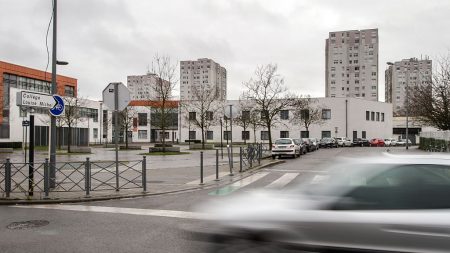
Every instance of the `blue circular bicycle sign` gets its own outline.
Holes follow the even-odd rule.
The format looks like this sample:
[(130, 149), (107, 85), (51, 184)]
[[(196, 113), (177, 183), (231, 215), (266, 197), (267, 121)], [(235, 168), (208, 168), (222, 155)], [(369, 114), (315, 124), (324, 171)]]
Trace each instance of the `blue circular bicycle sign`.
[(64, 112), (65, 107), (64, 102), (64, 100), (58, 95), (53, 95), (53, 97), (55, 101), (55, 105), (50, 109), (49, 108), (50, 113), (54, 116), (61, 116)]

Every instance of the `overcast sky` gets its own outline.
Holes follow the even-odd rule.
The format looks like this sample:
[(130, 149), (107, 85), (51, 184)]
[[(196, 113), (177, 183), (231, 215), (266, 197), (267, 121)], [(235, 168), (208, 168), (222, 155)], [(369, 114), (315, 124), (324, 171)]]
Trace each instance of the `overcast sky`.
[[(237, 99), (242, 89), (242, 83), (251, 77), (257, 65), (272, 63), (278, 64), (280, 74), (284, 76), (286, 85), (295, 93), (320, 97), (325, 95), (325, 40), (331, 31), (379, 28), (379, 70), (380, 100), (384, 102), (384, 73), (386, 62), (427, 55), (432, 58), (449, 53), (450, 47), (450, 1), (446, 0), (347, 0), (158, 0), (59, 0), (58, 5), (58, 59), (68, 61), (70, 65), (58, 67), (58, 73), (77, 78), (80, 94), (85, 97), (100, 99), (102, 89), (110, 82), (120, 81), (126, 84), (127, 75), (145, 75), (155, 53), (168, 54), (174, 61), (210, 58), (226, 68), (228, 73), (228, 99)], [(0, 60), (43, 70), (47, 64), (45, 41), (47, 27), (51, 14), (51, 0), (0, 0)], [(51, 54), (51, 29), (48, 42)]]

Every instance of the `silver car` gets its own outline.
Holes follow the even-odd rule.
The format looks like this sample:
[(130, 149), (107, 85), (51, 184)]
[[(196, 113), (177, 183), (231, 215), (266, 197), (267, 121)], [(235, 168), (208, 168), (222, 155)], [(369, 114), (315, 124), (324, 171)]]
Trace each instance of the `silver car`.
[(282, 157), (280, 156), (285, 155), (293, 157), (293, 158), (301, 156), (300, 143), (291, 138), (281, 138), (276, 140), (272, 146), (272, 148), (271, 155), (273, 159), (277, 157)]
[(325, 175), (319, 175), (308, 185), (299, 186), (288, 191), (258, 191), (239, 196), (225, 203), (223, 201), (203, 206), (202, 211), (208, 211), (210, 225), (205, 229), (197, 231), (196, 235), (205, 235), (214, 245), (210, 252), (292, 252), (289, 250), (304, 250), (315, 252), (414, 252), (441, 253), (450, 251), (450, 159), (436, 158), (385, 157), (364, 160), (364, 162), (346, 162), (332, 169)]

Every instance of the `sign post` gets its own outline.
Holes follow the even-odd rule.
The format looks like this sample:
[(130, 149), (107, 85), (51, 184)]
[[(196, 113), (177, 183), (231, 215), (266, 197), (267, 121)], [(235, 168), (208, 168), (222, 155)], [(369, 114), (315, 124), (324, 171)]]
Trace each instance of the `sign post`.
[[(130, 101), (130, 93), (127, 87), (123, 83), (119, 82), (111, 83), (103, 90), (103, 100), (104, 104), (110, 108), (114, 108), (114, 133), (115, 153), (116, 175), (116, 191), (119, 191), (119, 164), (118, 147), (119, 131), (118, 120), (119, 116), (119, 112), (125, 109), (128, 105)], [(128, 130), (126, 128), (125, 132)]]

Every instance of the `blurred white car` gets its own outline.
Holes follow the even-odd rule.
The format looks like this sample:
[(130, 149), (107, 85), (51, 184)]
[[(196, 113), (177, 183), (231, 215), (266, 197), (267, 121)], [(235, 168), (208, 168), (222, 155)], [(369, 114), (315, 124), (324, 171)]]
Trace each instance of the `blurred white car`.
[(353, 142), (348, 138), (345, 138), (343, 142), (343, 146), (348, 147), (352, 147), (353, 146)]
[(394, 138), (386, 138), (388, 139), (384, 139), (385, 145), (386, 146), (396, 146), (397, 144), (397, 140)]
[(221, 199), (200, 207), (199, 211), (208, 213), (207, 225), (192, 231), (195, 239), (204, 239), (213, 244), (210, 252), (292, 252), (291, 249), (318, 252), (392, 252), (437, 253), (450, 252), (450, 159), (402, 157), (385, 157), (366, 159), (362, 162), (353, 162), (341, 164), (329, 171), (329, 175), (317, 175), (318, 179), (307, 185), (298, 186), (288, 191), (258, 191), (239, 196), (228, 201)]
[[(407, 139), (406, 141), (406, 139), (400, 139), (400, 140), (396, 142), (396, 145), (401, 146), (405, 146), (406, 144)], [(412, 145), (411, 139), (410, 141), (408, 138), (408, 144), (408, 145)]]

